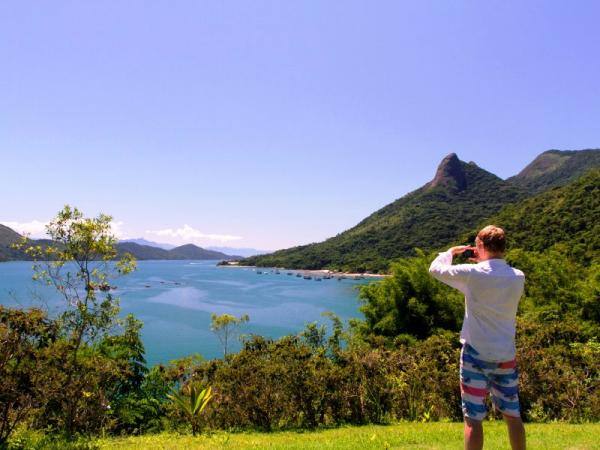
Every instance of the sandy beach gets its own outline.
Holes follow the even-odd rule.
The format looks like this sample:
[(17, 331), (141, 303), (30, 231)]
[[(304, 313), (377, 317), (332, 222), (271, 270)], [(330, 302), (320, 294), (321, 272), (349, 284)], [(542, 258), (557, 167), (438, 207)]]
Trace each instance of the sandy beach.
[(226, 264), (219, 267), (242, 268), (247, 268), (255, 270), (259, 270), (265, 272), (276, 272), (276, 271), (296, 274), (299, 273), (303, 275), (316, 276), (322, 277), (325, 276), (355, 278), (365, 278), (382, 279), (391, 275), (384, 274), (360, 273), (344, 272), (340, 272), (323, 269), (318, 270), (290, 269), (278, 267), (262, 267), (242, 265), (231, 263)]

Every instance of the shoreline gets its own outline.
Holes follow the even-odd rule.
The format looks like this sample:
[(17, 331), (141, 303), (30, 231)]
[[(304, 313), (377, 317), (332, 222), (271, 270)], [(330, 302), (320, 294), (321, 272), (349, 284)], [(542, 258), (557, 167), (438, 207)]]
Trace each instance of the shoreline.
[(323, 276), (327, 275), (335, 277), (340, 277), (342, 276), (350, 278), (359, 277), (377, 279), (383, 279), (390, 276), (386, 274), (359, 273), (357, 272), (341, 272), (324, 269), (291, 269), (280, 267), (262, 267), (249, 265), (229, 264), (220, 265), (217, 267), (242, 268), (270, 271), (278, 270), (284, 272), (290, 272), (295, 274), (300, 273), (308, 275), (318, 275)]

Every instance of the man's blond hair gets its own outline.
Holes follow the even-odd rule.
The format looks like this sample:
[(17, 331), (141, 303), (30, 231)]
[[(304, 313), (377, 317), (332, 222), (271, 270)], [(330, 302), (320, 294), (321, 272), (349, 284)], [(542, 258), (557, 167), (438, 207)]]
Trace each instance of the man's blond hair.
[(500, 255), (504, 253), (506, 248), (506, 240), (505, 233), (503, 229), (494, 225), (489, 225), (480, 230), (476, 237), (482, 242), (484, 247), (489, 253), (493, 254)]

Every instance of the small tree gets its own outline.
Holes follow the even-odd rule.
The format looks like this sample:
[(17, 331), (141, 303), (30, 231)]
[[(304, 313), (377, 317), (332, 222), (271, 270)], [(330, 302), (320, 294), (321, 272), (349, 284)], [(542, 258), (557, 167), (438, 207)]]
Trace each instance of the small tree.
[(350, 324), (361, 337), (381, 336), (390, 341), (402, 334), (408, 334), (421, 339), (435, 334), (441, 329), (456, 331), (460, 328), (464, 301), (461, 294), (431, 277), (428, 270), (432, 257), (417, 249), (416, 256), (399, 260), (390, 264), (392, 275), (378, 282), (360, 286), (359, 295), (362, 304), (359, 308), (365, 317), (365, 321), (353, 320)]
[(316, 322), (311, 322), (306, 324), (304, 329), (299, 334), (303, 341), (314, 351), (323, 350), (323, 352), (325, 348), (326, 336), (327, 331), (325, 325), (321, 324), (320, 325)]
[(94, 364), (83, 364), (87, 349), (107, 336), (116, 324), (119, 310), (118, 301), (111, 293), (110, 278), (129, 273), (136, 268), (132, 255), (126, 255), (117, 260), (116, 239), (112, 233), (110, 216), (101, 214), (94, 218), (87, 218), (77, 209), (66, 205), (46, 228), (51, 243), (30, 246), (28, 241), (24, 240), (21, 245), (34, 260), (34, 278), (55, 287), (65, 301), (65, 309), (57, 318), (61, 334), (66, 343), (61, 350), (63, 361), (60, 371), (65, 375), (56, 411), (64, 417), (64, 427), (69, 436), (73, 435), (80, 399), (90, 393), (85, 388), (87, 382), (86, 373)]
[(246, 313), (238, 318), (232, 315), (228, 314), (217, 315), (213, 313), (211, 316), (211, 329), (217, 336), (223, 348), (224, 357), (228, 356), (227, 355), (230, 341), (235, 337), (239, 337), (239, 329), (242, 324), (249, 321), (249, 317)]
[(312, 350), (333, 359), (337, 358), (341, 350), (342, 342), (345, 338), (343, 324), (340, 318), (334, 313), (330, 311), (326, 311), (320, 314), (331, 320), (331, 334), (327, 337), (328, 332), (327, 327), (323, 324), (319, 324), (316, 322), (311, 322), (306, 324), (304, 329), (298, 335)]

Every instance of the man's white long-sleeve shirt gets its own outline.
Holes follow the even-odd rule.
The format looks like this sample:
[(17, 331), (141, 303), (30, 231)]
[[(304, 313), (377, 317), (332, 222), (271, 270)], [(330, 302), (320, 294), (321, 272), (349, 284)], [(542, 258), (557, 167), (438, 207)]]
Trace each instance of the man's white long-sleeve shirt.
[(525, 278), (523, 272), (510, 266), (502, 259), (492, 259), (473, 264), (452, 265), (453, 255), (449, 250), (438, 255), (429, 268), (429, 272), (437, 279), (465, 294), (465, 314), (460, 339), (463, 344), (468, 343), (478, 351), (482, 360), (491, 361), (509, 361), (515, 358), (515, 329), (518, 304), (523, 293)]

